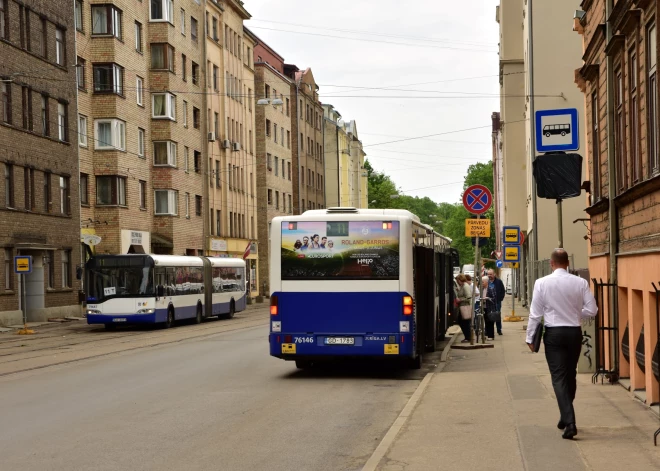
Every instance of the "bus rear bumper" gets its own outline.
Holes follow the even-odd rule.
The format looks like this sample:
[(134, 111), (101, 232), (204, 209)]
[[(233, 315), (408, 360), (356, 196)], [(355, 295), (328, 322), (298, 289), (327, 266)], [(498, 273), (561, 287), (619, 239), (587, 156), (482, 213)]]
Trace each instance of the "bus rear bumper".
[(114, 324), (118, 325), (135, 324), (145, 324), (164, 323), (167, 318), (167, 310), (158, 310), (153, 313), (147, 314), (128, 313), (124, 314), (87, 314), (87, 324)]
[[(414, 357), (415, 348), (412, 335), (408, 333), (404, 334), (398, 333), (385, 333), (364, 335), (330, 334), (316, 335), (277, 333), (271, 333), (269, 339), (271, 356), (287, 360), (293, 360), (313, 357), (318, 358), (325, 357), (329, 358), (336, 357), (379, 357), (400, 358), (405, 357), (410, 358)], [(326, 344), (327, 338), (347, 338), (352, 339), (354, 343), (349, 345), (339, 344)]]

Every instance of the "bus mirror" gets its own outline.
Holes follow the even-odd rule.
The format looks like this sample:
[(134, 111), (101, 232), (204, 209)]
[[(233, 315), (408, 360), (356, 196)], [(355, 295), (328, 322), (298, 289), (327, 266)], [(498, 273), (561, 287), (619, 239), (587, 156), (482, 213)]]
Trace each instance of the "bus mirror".
[(163, 285), (158, 285), (157, 288), (157, 296), (160, 297), (164, 297), (164, 289)]

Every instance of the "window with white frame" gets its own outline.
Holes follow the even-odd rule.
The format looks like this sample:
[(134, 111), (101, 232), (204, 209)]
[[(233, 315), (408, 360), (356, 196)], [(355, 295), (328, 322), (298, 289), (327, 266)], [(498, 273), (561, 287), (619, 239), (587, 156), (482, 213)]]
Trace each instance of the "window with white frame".
[(186, 218), (190, 218), (190, 195), (189, 193), (185, 193), (184, 204), (185, 212), (185, 216)]
[(138, 128), (138, 156), (142, 158), (146, 157), (145, 156), (145, 130), (141, 128)]
[(150, 21), (167, 21), (173, 23), (174, 20), (173, 15), (174, 8), (173, 5), (173, 0), (150, 0)]
[(147, 187), (146, 181), (139, 180), (138, 184), (139, 204), (140, 209), (147, 209), (146, 202), (146, 185)]
[(154, 157), (154, 166), (167, 166), (176, 167), (177, 161), (177, 143), (170, 141), (153, 141)]
[(186, 34), (186, 14), (184, 9), (182, 8), (180, 11), (180, 20), (181, 34), (185, 36)]
[(143, 51), (143, 39), (142, 24), (136, 21), (135, 24), (135, 47), (137, 52), (142, 53)]
[(178, 192), (175, 190), (154, 190), (155, 198), (155, 215), (178, 215)]
[(113, 5), (107, 4), (102, 5), (91, 5), (92, 17), (92, 35), (107, 35), (122, 39), (122, 11)]
[(113, 205), (126, 206), (126, 178), (119, 176), (96, 176), (96, 195), (97, 205)]
[(141, 106), (143, 106), (144, 85), (143, 78), (137, 76), (136, 81), (136, 96), (137, 104)]
[(62, 265), (62, 288), (70, 288), (72, 283), (71, 282), (71, 250), (63, 250), (62, 253), (61, 263)]
[(656, 24), (654, 23), (648, 27), (647, 34), (647, 63), (648, 117), (647, 127), (649, 159), (648, 164), (650, 175), (660, 172), (660, 124), (658, 120), (658, 91), (657, 68), (657, 35)]
[(171, 72), (175, 72), (175, 58), (174, 60), (175, 51), (172, 45), (161, 43), (155, 43), (150, 45), (151, 55), (151, 68), (158, 70), (168, 70)]
[(188, 105), (187, 101), (184, 100), (183, 103), (183, 125), (184, 127), (188, 127), (187, 114), (188, 116)]
[(87, 117), (83, 116), (84, 115), (79, 115), (78, 122), (78, 135), (79, 145), (82, 147), (88, 147), (87, 128)]
[(66, 57), (65, 34), (64, 30), (60, 28), (56, 28), (56, 63), (63, 66), (65, 65)]
[(126, 141), (125, 132), (125, 122), (117, 119), (101, 119), (99, 120), (95, 120), (95, 149), (100, 150), (125, 150)]
[(67, 105), (60, 102), (58, 105), (58, 137), (60, 141), (64, 142), (68, 142), (68, 128)]
[(166, 119), (176, 120), (176, 97), (170, 93), (154, 93), (152, 96), (152, 117), (155, 119), (165, 118)]
[(110, 63), (112, 64), (93, 64), (93, 84), (95, 93), (114, 93), (119, 95), (123, 95), (123, 88), (124, 68), (118, 65)]
[(186, 146), (184, 146), (184, 169), (187, 174), (189, 171), (189, 148)]

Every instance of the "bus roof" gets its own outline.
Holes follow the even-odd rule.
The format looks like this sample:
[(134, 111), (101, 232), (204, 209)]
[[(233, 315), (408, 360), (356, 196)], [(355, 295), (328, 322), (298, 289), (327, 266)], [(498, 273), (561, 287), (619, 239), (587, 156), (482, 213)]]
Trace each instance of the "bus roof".
[(160, 255), (150, 254), (149, 256), (153, 259), (156, 266), (203, 266), (202, 258), (195, 256), (188, 256), (166, 255)]
[(230, 267), (245, 268), (246, 264), (244, 260), (238, 258), (216, 257), (208, 257), (213, 267)]
[(366, 215), (379, 216), (389, 216), (406, 217), (412, 219), (413, 221), (420, 222), (419, 217), (410, 211), (398, 209), (362, 209), (351, 207), (333, 207), (321, 210), (309, 210), (304, 212), (302, 216), (322, 216), (344, 214)]

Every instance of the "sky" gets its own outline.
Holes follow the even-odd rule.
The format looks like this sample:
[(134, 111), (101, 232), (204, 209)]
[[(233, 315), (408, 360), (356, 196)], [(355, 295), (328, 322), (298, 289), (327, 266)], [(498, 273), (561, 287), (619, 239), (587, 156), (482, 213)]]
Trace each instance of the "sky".
[[(401, 191), (410, 196), (429, 197), (437, 202), (459, 202), (462, 191), (463, 179), (470, 164), (491, 161), (491, 113), (499, 110), (498, 57), (498, 25), (495, 20), (495, 9), (500, 0), (474, 0), (467, 2), (420, 0), (405, 3), (398, 0), (334, 0), (330, 2), (295, 0), (245, 0), (244, 5), (253, 17), (245, 24), (289, 62), (302, 69), (310, 67), (319, 86), (321, 101), (335, 106), (345, 121), (354, 120), (368, 159), (374, 168), (389, 175)], [(390, 143), (397, 140), (432, 135), (427, 138)], [(397, 88), (397, 90), (379, 90), (375, 88)]]

